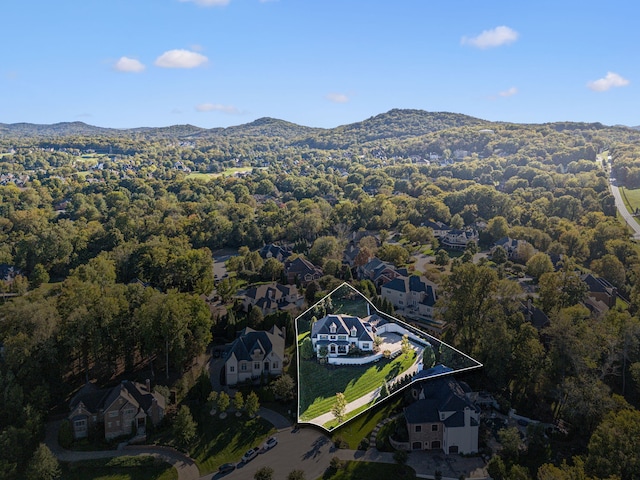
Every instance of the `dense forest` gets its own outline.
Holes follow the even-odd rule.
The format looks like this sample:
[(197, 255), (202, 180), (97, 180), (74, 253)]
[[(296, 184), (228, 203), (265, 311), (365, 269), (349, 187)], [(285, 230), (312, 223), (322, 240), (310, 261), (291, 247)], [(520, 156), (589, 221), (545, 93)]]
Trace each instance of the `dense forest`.
[[(326, 275), (306, 289), (309, 303), (345, 280), (367, 290), (341, 262), (344, 250), (356, 231), (372, 232), (379, 240), (361, 248), (431, 279), (440, 286), (439, 317), (449, 325), (443, 338), (485, 364), (482, 370), (466, 379), (474, 389), (491, 391), (505, 408), (567, 428), (552, 435), (534, 431), (526, 449), (512, 441), (490, 464), (494, 478), (640, 478), (640, 251), (617, 214), (606, 171), (609, 165), (620, 182), (630, 188), (640, 187), (640, 130), (570, 122), (530, 125), (490, 122), (463, 115), (395, 109), (358, 123), (330, 129), (310, 128), (267, 117), (242, 126), (207, 130), (189, 125), (121, 130), (93, 127), (79, 122), (53, 125), (0, 124), (0, 263), (12, 270), (2, 281), (3, 303), (0, 309), (0, 478), (19, 478), (42, 437), (43, 422), (86, 378), (104, 384), (144, 363), (155, 369), (158, 377), (185, 370), (216, 336), (231, 336), (245, 324), (261, 327), (267, 319), (242, 317), (233, 307), (233, 294), (248, 283), (278, 278), (283, 265), (262, 260), (255, 250), (269, 243), (287, 244), (322, 268)], [(487, 250), (503, 236), (526, 242), (511, 259), (498, 252), (474, 263), (473, 251), (457, 256), (444, 252), (422, 271), (415, 270), (411, 256), (426, 244), (438, 248), (427, 221), (480, 230), (479, 249)], [(620, 300), (605, 312), (595, 313), (584, 305), (586, 287), (579, 278), (589, 272), (616, 287)], [(213, 252), (227, 247), (238, 251), (226, 279), (213, 278)], [(521, 305), (528, 298), (549, 318), (549, 325), (538, 329), (523, 315)], [(207, 301), (214, 291), (229, 308), (226, 315), (211, 314)], [(520, 280), (530, 278), (526, 292)]]

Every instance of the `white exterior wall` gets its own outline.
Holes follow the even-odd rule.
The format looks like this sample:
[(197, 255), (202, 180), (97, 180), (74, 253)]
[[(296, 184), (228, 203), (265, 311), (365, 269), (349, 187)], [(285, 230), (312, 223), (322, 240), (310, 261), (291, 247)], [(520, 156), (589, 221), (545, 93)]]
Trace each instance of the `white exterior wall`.
[(479, 424), (479, 416), (476, 412), (469, 408), (465, 408), (465, 426), (461, 427), (444, 427), (443, 446), (444, 453), (449, 453), (449, 446), (458, 446), (458, 452), (463, 454), (474, 453), (478, 452), (478, 444), (479, 426), (471, 426), (471, 418), (475, 419), (477, 424)]

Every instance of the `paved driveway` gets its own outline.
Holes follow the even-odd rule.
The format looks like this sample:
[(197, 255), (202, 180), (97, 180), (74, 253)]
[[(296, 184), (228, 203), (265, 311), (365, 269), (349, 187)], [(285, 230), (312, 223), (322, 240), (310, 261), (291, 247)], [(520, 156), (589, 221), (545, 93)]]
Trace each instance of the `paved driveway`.
[(304, 470), (306, 478), (312, 480), (321, 477), (329, 465), (331, 459), (335, 454), (335, 450), (329, 438), (318, 430), (311, 427), (304, 427), (295, 432), (290, 428), (281, 431), (277, 434), (278, 444), (271, 450), (260, 455), (245, 465), (241, 465), (234, 471), (226, 475), (209, 475), (201, 478), (201, 480), (217, 479), (234, 480), (245, 480), (252, 479), (257, 470), (265, 466), (271, 467), (274, 471), (273, 480), (286, 480), (287, 475), (294, 469)]

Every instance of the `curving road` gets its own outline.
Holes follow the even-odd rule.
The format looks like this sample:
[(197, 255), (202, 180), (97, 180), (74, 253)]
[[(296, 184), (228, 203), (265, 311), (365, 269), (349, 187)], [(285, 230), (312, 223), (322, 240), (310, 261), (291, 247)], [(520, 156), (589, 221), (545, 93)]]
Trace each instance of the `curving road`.
[(615, 199), (615, 203), (618, 210), (620, 214), (624, 219), (629, 226), (633, 231), (633, 239), (640, 239), (640, 225), (627, 209), (622, 198), (620, 191), (615, 178), (611, 177), (610, 176), (609, 180), (611, 191)]

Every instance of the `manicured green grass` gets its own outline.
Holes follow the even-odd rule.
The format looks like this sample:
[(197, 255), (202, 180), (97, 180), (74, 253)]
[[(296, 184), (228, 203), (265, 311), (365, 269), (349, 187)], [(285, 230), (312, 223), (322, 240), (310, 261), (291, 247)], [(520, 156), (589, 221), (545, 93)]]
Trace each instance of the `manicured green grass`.
[(414, 363), (416, 353), (412, 352), (409, 356), (402, 355), (393, 360), (383, 359), (373, 365), (328, 367), (320, 364), (313, 360), (301, 361), (300, 368), (301, 383), (300, 402), (301, 419), (309, 420), (330, 411), (333, 405), (336, 393), (340, 392), (344, 393), (347, 402), (351, 402), (380, 387), (383, 381), (388, 381), (402, 374)]
[(204, 475), (214, 472), (221, 464), (229, 462), (237, 462), (247, 450), (261, 444), (275, 430), (271, 424), (259, 417), (250, 420), (245, 414), (239, 418), (230, 413), (225, 419), (221, 420), (218, 415), (211, 416), (208, 412), (203, 411), (197, 420), (198, 424), (198, 444), (190, 450), (190, 455), (196, 462), (200, 470), (200, 474)]
[[(369, 315), (367, 307), (368, 303), (363, 299), (359, 298), (354, 300), (348, 299), (344, 299), (334, 300), (333, 303), (334, 308), (333, 313), (338, 314), (346, 314), (356, 316), (363, 318)], [(373, 313), (373, 307), (372, 310)]]
[(401, 467), (395, 464), (390, 464), (370, 462), (352, 461), (348, 461), (343, 468), (332, 474), (326, 474), (317, 480), (377, 480), (400, 479), (417, 479), (415, 470), (407, 466)]
[(350, 449), (357, 449), (361, 441), (366, 438), (368, 439), (371, 433), (378, 423), (389, 417), (402, 408), (402, 395), (396, 395), (383, 401), (360, 415), (352, 421), (331, 432), (335, 436), (339, 436), (348, 443)]
[(151, 456), (136, 456), (134, 457), (119, 457), (76, 462), (64, 465), (61, 480), (178, 480), (178, 473), (174, 467)]
[(197, 179), (208, 180), (219, 177), (224, 176), (229, 176), (233, 175), (237, 173), (248, 173), (252, 171), (254, 167), (236, 167), (226, 169), (222, 172), (212, 173), (192, 172), (187, 175), (187, 178), (193, 178)]

